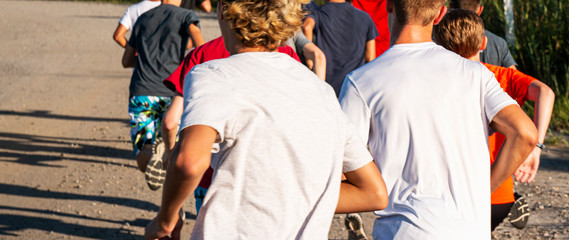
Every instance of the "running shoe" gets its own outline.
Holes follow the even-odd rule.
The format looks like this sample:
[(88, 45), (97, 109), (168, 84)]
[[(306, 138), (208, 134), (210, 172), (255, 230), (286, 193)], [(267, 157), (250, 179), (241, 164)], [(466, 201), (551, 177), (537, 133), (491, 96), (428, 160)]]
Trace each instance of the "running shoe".
[(519, 193), (514, 193), (515, 201), (508, 214), (508, 219), (513, 226), (519, 229), (521, 229), (525, 228), (529, 219), (530, 212), (528, 203), (527, 202), (524, 197), (518, 194)]
[(346, 215), (345, 221), (345, 225), (348, 231), (348, 240), (366, 240), (368, 239), (364, 231), (363, 225), (363, 221), (359, 213), (351, 213)]
[(163, 184), (166, 175), (166, 171), (163, 166), (163, 161), (165, 153), (165, 145), (163, 139), (160, 137), (154, 141), (154, 143), (152, 146), (152, 155), (150, 160), (147, 165), (145, 172), (145, 177), (147, 184), (151, 190), (155, 191), (159, 189)]
[(179, 217), (183, 222), (186, 218), (186, 215), (184, 210), (182, 209), (184, 208), (180, 208), (179, 213)]

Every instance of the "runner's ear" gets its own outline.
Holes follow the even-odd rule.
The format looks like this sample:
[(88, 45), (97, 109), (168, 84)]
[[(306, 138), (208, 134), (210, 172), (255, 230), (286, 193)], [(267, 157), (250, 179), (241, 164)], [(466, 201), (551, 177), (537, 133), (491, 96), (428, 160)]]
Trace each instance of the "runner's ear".
[(440, 9), (438, 15), (435, 17), (434, 22), (433, 24), (436, 25), (440, 22), (446, 13), (448, 9), (444, 4)]
[(484, 37), (480, 48), (480, 51), (485, 50), (487, 46), (487, 43), (488, 39), (485, 35)]

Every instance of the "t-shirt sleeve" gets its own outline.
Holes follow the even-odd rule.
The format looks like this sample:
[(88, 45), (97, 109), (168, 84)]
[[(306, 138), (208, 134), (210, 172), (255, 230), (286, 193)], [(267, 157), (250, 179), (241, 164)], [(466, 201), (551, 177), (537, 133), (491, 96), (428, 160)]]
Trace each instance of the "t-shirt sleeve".
[(306, 44), (310, 43), (310, 42), (306, 37), (301, 31), (300, 31), (295, 34), (294, 41), (295, 48), (297, 49), (297, 52), (301, 52), (298, 50), (302, 50)]
[(184, 23), (185, 21), (185, 28), (189, 36), (190, 33), (189, 30), (190, 25), (193, 24), (194, 24), (199, 27), (199, 19), (195, 12), (193, 10), (189, 10), (189, 11), (187, 14)]
[(237, 103), (233, 96), (231, 86), (224, 81), (227, 77), (218, 69), (211, 65), (203, 64), (195, 67), (187, 74), (184, 87), (184, 110), (181, 118), (180, 131), (187, 127), (198, 125), (203, 125), (208, 126), (216, 130), (218, 134), (217, 142), (222, 142), (228, 134), (231, 128), (230, 124), (237, 112)]
[(501, 59), (501, 66), (505, 67), (509, 67), (513, 65), (516, 65), (517, 67), (517, 64), (513, 58), (509, 49), (509, 47), (506, 41), (502, 39), (499, 40), (502, 40), (498, 42), (498, 46), (500, 50), (499, 52), (502, 54)]
[(127, 30), (130, 30), (133, 26), (133, 24), (131, 20), (130, 15), (131, 7), (127, 8), (124, 14), (120, 20), (119, 19), (119, 24), (123, 25)]
[(314, 26), (314, 30), (316, 30), (318, 26), (319, 21), (318, 12), (320, 10), (315, 10), (311, 12), (306, 16), (311, 18), (313, 19), (315, 23)]
[(182, 62), (170, 76), (166, 78), (163, 82), (166, 87), (172, 91), (178, 93), (183, 96), (183, 92), (184, 80), (185, 76), (193, 66), (197, 65), (196, 64), (193, 57), (195, 54), (196, 49), (194, 49), (188, 53)]
[(354, 126), (345, 116), (341, 116), (345, 119), (346, 131), (346, 140), (344, 150), (343, 173), (348, 172), (356, 170), (362, 167), (373, 160), (373, 158), (370, 153), (367, 149), (366, 145), (357, 134)]
[(501, 109), (505, 107), (513, 104), (517, 104), (500, 86), (497, 80), (495, 79), (494, 74), (482, 65), (479, 65), (483, 67), (483, 81), (482, 94), (486, 119), (490, 123), (494, 117)]
[(358, 88), (356, 86), (350, 77), (350, 74), (345, 78), (339, 97), (340, 105), (347, 118), (354, 124), (356, 133), (363, 143), (368, 143), (370, 124), (371, 120), (371, 116), (369, 108), (363, 99)]
[(299, 62), (301, 62), (299, 57), (296, 53), (291, 47), (287, 46), (282, 46), (284, 47), (280, 47), (276, 50), (278, 50), (278, 52), (286, 54), (290, 56), (294, 59)]
[(378, 32), (374, 22), (373, 21), (369, 15), (368, 16), (368, 29), (366, 37), (366, 41), (374, 40), (378, 35)]
[(508, 83), (509, 88), (507, 91), (513, 99), (520, 103), (526, 100), (527, 92), (530, 85), (536, 79), (517, 70), (513, 69), (507, 68), (507, 74), (509, 81), (509, 85)]

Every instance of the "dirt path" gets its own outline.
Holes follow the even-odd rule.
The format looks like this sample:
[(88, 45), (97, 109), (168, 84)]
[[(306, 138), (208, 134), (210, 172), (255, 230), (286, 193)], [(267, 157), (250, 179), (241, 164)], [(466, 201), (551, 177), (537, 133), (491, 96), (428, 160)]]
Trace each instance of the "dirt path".
[[(127, 5), (73, 2), (35, 1), (12, 1), (0, 0), (0, 57), (0, 158), (0, 239), (140, 239), (144, 227), (157, 211), (161, 193), (148, 190), (141, 174), (136, 169), (128, 136), (127, 104), (128, 86), (131, 71), (120, 66), (122, 50), (110, 37)], [(533, 212), (529, 226), (524, 230), (515, 230), (508, 224), (503, 224), (496, 233), (499, 239), (509, 236), (513, 238), (546, 238), (569, 239), (569, 153), (566, 148), (553, 151), (543, 160), (542, 171), (535, 184), (518, 187), (519, 191), (529, 196)], [(214, 15), (201, 14), (203, 31), (207, 41), (219, 35)], [(329, 237), (333, 239), (344, 239), (348, 236), (343, 227), (343, 216), (336, 216)], [(192, 198), (184, 206), (188, 215), (184, 233), (186, 240), (195, 220)], [(373, 215), (367, 212), (364, 216), (367, 232), (371, 233)]]

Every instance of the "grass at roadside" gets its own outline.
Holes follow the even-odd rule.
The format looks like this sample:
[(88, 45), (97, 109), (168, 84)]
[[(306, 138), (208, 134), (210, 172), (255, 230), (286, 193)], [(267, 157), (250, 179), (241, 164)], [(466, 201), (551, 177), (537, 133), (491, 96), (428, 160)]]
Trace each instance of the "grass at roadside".
[[(569, 13), (569, 4), (565, 1), (548, 0), (532, 1), (514, 0), (514, 11), (516, 43), (510, 47), (520, 70), (543, 81), (555, 92), (556, 98), (550, 127), (555, 133), (565, 135), (569, 134), (569, 33), (569, 22), (565, 18)], [(503, 8), (503, 0), (487, 0), (483, 2), (485, 7), (482, 15), (487, 29), (503, 37), (505, 33), (505, 27)], [(533, 110), (527, 103), (524, 108), (528, 114), (532, 116)]]

